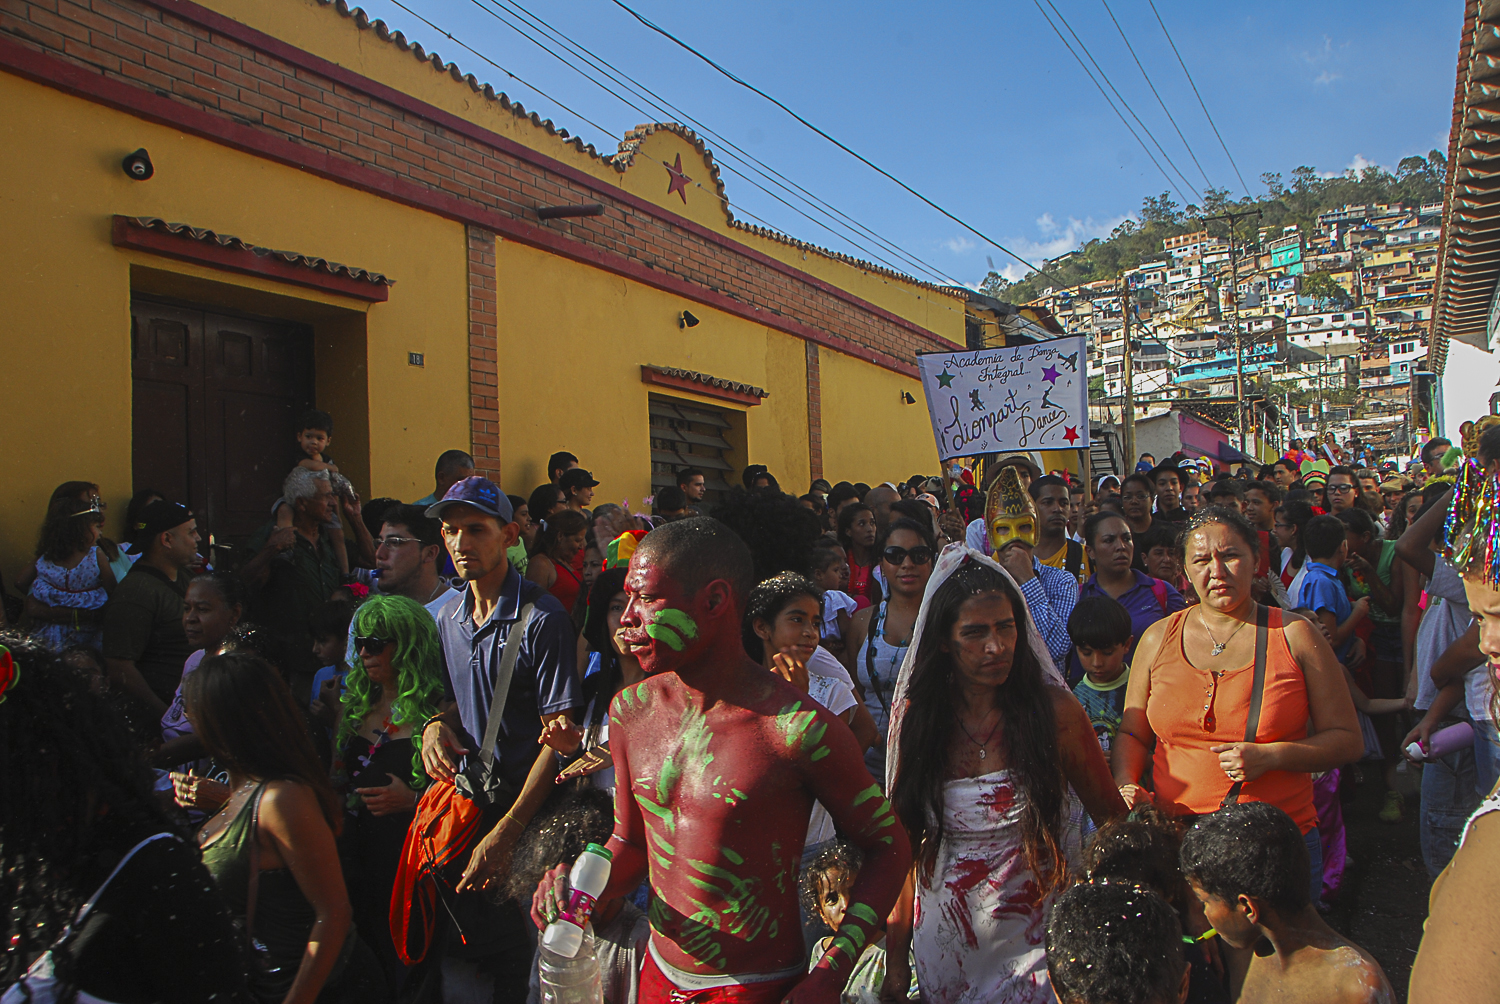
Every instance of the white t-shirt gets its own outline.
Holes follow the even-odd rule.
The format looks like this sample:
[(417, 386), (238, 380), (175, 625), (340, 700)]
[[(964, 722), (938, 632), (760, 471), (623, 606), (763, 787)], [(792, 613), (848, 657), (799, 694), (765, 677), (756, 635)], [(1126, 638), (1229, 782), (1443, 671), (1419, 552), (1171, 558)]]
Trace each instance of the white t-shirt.
[(853, 614), (857, 607), (855, 600), (842, 590), (825, 590), (822, 617), (821, 639), (839, 637), (838, 614), (843, 613)]
[[(822, 676), (811, 673), (811, 660), (809, 666), (809, 696), (837, 716), (841, 716), (855, 706), (857, 702), (852, 686), (845, 680), (840, 680), (830, 676)], [(805, 848), (834, 839), (837, 831), (826, 809), (819, 803), (815, 803), (811, 813)], [(818, 652), (825, 651), (819, 647)]]
[(819, 645), (806, 665), (811, 677), (826, 677), (841, 682), (849, 687), (852, 694), (853, 688), (853, 681), (848, 671), (841, 662), (826, 649)]

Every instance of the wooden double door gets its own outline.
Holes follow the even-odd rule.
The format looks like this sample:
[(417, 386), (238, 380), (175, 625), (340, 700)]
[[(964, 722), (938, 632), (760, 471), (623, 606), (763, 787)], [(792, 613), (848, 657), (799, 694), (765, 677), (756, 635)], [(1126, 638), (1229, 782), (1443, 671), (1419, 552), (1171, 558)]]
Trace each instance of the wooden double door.
[(134, 491), (150, 488), (189, 506), (197, 518), (206, 551), (210, 532), (222, 543), (237, 544), (269, 519), (272, 505), (298, 455), (295, 438), (300, 417), (314, 402), (312, 331), (303, 325), (230, 315), (203, 308), (132, 299), (133, 428), (132, 449)]

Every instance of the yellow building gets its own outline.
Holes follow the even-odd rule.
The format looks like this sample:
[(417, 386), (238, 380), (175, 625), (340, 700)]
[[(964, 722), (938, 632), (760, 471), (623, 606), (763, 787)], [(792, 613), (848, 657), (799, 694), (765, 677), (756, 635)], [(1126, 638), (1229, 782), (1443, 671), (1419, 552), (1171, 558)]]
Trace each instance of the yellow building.
[(233, 541), (263, 522), (293, 460), (296, 417), (309, 406), (333, 413), (332, 455), (363, 495), (414, 499), (432, 491), (432, 463), (443, 449), (466, 448), (507, 492), (524, 495), (544, 480), (546, 456), (571, 449), (601, 482), (598, 500), (640, 499), (688, 462), (734, 484), (746, 463), (765, 463), (788, 490), (803, 491), (812, 477), (876, 482), (939, 468), (915, 367), (915, 353), (962, 347), (978, 313), (963, 291), (931, 285), (735, 221), (710, 150), (680, 125), (642, 125), (604, 155), (339, 0), (116, 0), (91, 7), (17, 0), (0, 23), (0, 135), (16, 166), (3, 197), (8, 236), (0, 253), (0, 300), (8, 307), (0, 355), (9, 391), (0, 566), (13, 577), (25, 563), (51, 488), (69, 478), (97, 481), (110, 505), (112, 535), (132, 490), (150, 486), (193, 507), (206, 530)]

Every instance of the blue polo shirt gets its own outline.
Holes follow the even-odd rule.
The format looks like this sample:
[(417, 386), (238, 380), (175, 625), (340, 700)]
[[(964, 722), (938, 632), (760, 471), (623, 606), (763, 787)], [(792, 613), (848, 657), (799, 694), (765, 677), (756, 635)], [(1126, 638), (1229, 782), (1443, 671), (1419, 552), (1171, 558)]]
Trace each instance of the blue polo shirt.
[[(523, 784), (537, 756), (542, 717), (584, 705), (576, 669), (576, 641), (570, 617), (556, 598), (543, 590), (534, 597), (535, 611), (522, 640), (496, 746), (502, 777), (518, 786)], [(498, 606), (487, 622), (476, 626), (472, 614), (472, 595), (468, 587), (449, 599), (436, 616), (444, 661), (445, 697), (457, 702), (462, 726), (472, 740), (471, 750), (482, 740), (504, 646), (520, 612), (522, 579), (514, 568), (509, 569)]]
[[(1294, 607), (1310, 609), (1319, 614), (1326, 609), (1333, 614), (1336, 624), (1342, 624), (1352, 613), (1352, 604), (1337, 570), (1319, 561), (1307, 560), (1305, 572), (1298, 596), (1294, 600)], [(1345, 661), (1353, 642), (1352, 634), (1335, 652), (1341, 663)]]

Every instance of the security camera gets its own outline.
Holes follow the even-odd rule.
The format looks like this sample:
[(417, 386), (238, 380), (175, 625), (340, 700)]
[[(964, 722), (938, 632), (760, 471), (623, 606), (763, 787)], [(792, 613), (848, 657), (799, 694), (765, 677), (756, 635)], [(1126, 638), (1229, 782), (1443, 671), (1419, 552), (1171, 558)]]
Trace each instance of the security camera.
[(700, 320), (688, 311), (683, 311), (679, 319), (679, 327), (684, 328), (693, 327), (699, 324)]
[(122, 167), (128, 178), (137, 181), (144, 181), (150, 179), (154, 173), (154, 167), (146, 149), (141, 148), (123, 158)]

